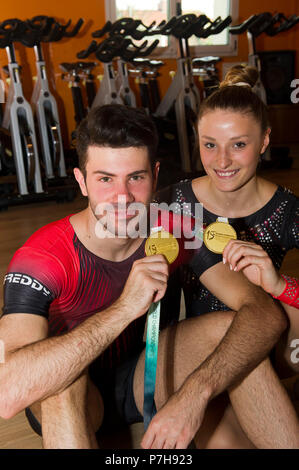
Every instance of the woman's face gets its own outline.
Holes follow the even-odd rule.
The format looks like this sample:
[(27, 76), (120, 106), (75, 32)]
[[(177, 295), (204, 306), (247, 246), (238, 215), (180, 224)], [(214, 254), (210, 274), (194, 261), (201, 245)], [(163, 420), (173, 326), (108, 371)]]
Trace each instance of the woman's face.
[(233, 111), (216, 109), (212, 111), (208, 111), (201, 119), (198, 127), (200, 152), (202, 163), (207, 174), (218, 190), (228, 192), (236, 191), (245, 185), (255, 176), (260, 154), (265, 151), (269, 142), (270, 128), (263, 134), (259, 124), (252, 115)]

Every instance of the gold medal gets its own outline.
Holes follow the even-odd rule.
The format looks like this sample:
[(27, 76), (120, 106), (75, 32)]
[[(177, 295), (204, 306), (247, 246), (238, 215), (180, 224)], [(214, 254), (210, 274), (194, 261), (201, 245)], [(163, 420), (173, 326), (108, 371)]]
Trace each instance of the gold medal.
[(237, 235), (235, 230), (229, 223), (216, 221), (208, 226), (205, 230), (203, 240), (207, 248), (211, 251), (218, 254), (222, 254), (224, 249), (228, 242), (232, 239), (237, 239)]
[(145, 252), (147, 256), (155, 255), (157, 254), (161, 254), (165, 256), (169, 264), (173, 263), (177, 257), (179, 253), (179, 245), (176, 239), (173, 235), (162, 229), (163, 230), (158, 230), (154, 232), (150, 235), (146, 241), (145, 246)]

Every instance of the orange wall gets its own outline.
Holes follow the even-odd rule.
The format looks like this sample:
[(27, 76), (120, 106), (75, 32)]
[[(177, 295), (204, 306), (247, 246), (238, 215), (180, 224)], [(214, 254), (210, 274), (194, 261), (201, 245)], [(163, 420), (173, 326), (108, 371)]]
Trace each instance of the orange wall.
[[(65, 61), (76, 61), (76, 52), (87, 47), (91, 40), (91, 32), (105, 24), (105, 0), (88, 0), (79, 2), (75, 0), (54, 0), (41, 4), (40, 0), (16, 0), (12, 2), (4, 0), (1, 5), (0, 21), (10, 18), (16, 18), (25, 19), (42, 14), (56, 17), (64, 23), (71, 18), (74, 24), (81, 16), (85, 21), (83, 28), (79, 35), (75, 38), (66, 39), (57, 43), (48, 44), (44, 46), (44, 53), (52, 85), (56, 90), (56, 96), (58, 100), (62, 123), (65, 130), (64, 137), (67, 141), (69, 134), (74, 128), (73, 108), (71, 98), (71, 93), (66, 83), (61, 80), (61, 72), (59, 68), (59, 63)], [(274, 12), (282, 12), (287, 16), (295, 13), (299, 16), (299, 0), (250, 0), (239, 0), (239, 22), (243, 21), (252, 14), (267, 11)], [(271, 38), (263, 34), (256, 40), (257, 51), (292, 49), (299, 51), (299, 24), (294, 29)], [(32, 77), (35, 73), (34, 56), (34, 51), (17, 44), (17, 56), (23, 68), (23, 78), (25, 97), (30, 100), (33, 87)], [(226, 57), (222, 61), (235, 62), (246, 61), (248, 53), (247, 39), (245, 33), (239, 37), (238, 56)], [(169, 71), (175, 69), (175, 60), (168, 60), (163, 68), (162, 77), (160, 78), (161, 90), (164, 94), (170, 81)], [(0, 49), (0, 66), (7, 63), (6, 52)], [(299, 61), (297, 52), (296, 75), (299, 79)], [(102, 70), (100, 65), (96, 72), (97, 74)]]

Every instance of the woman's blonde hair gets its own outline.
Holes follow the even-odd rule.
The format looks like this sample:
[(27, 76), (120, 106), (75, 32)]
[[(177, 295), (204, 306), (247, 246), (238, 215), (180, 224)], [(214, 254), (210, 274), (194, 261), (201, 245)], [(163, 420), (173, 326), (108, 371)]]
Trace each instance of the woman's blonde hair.
[(266, 132), (267, 128), (269, 127), (269, 123), (267, 107), (254, 91), (253, 89), (258, 79), (259, 75), (257, 69), (253, 67), (245, 65), (236, 65), (228, 71), (224, 79), (220, 84), (219, 89), (212, 94), (201, 104), (198, 119), (198, 123), (205, 113), (218, 109), (238, 112), (246, 114), (251, 114), (258, 123), (260, 124), (262, 133)]

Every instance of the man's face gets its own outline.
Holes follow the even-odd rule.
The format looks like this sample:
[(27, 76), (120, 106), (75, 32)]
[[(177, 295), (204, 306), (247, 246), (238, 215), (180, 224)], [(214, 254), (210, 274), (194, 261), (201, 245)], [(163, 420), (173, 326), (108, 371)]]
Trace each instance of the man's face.
[(137, 212), (129, 209), (130, 205), (139, 203), (146, 209), (151, 201), (153, 192), (155, 189), (159, 166), (157, 163), (153, 175), (147, 149), (144, 147), (114, 148), (106, 147), (90, 146), (88, 149), (88, 156), (86, 166), (86, 180), (78, 169), (76, 177), (80, 185), (82, 193), (89, 198), (89, 206), (95, 217), (107, 230), (117, 236), (123, 236), (124, 232), (131, 221), (136, 220)]

